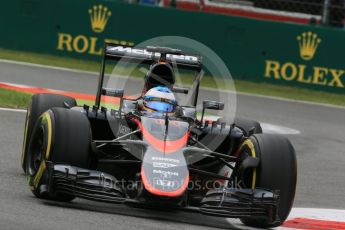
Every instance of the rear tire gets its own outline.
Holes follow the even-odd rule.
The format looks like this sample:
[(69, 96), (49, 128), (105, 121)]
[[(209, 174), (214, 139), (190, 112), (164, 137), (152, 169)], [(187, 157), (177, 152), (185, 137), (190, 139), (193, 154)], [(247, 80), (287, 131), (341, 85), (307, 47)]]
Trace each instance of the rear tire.
[(259, 134), (263, 133), (262, 128), (259, 122), (252, 120), (241, 118), (235, 118), (235, 122), (234, 120), (235, 125), (239, 127), (242, 131), (244, 131), (246, 136), (249, 136), (251, 130), (254, 126), (255, 129), (253, 134)]
[(36, 123), (32, 133), (32, 137), (29, 144), (26, 159), (26, 172), (31, 190), (36, 197), (61, 201), (70, 201), (76, 197), (61, 193), (53, 194), (41, 193), (41, 183), (47, 179), (46, 170), (46, 161), (50, 161), (54, 163), (61, 163), (83, 168), (89, 168), (89, 154), (91, 139), (91, 131), (89, 121), (85, 115), (78, 111), (61, 108), (52, 108), (41, 115)]
[[(255, 156), (260, 158), (260, 164), (256, 170), (256, 179), (252, 186), (256, 188), (263, 188), (271, 190), (280, 190), (280, 201), (278, 209), (278, 215), (280, 219), (280, 222), (271, 223), (266, 217), (256, 217), (242, 218), (241, 221), (248, 226), (265, 228), (272, 227), (276, 227), (282, 224), (287, 219), (292, 207), (295, 195), (297, 176), (297, 165), (295, 151), (292, 145), (288, 139), (282, 136), (263, 134), (257, 134), (250, 137), (244, 144), (241, 149), (249, 149), (251, 144), (254, 148)], [(252, 173), (252, 179), (255, 177)]]
[(49, 109), (54, 107), (58, 107), (65, 108), (65, 103), (72, 107), (76, 106), (77, 104), (75, 99), (70, 97), (54, 94), (36, 94), (32, 96), (32, 97), (29, 105), (27, 111), (25, 127), (24, 132), (23, 144), (23, 148), (21, 160), (21, 164), (25, 173), (26, 167), (26, 154), (27, 150), (35, 123), (41, 115), (43, 113)]

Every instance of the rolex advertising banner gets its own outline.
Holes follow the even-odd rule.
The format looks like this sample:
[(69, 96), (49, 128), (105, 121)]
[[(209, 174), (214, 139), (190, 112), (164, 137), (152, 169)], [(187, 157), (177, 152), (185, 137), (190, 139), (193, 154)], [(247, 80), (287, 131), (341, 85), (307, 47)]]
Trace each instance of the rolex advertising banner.
[(13, 0), (1, 2), (3, 11), (0, 16), (0, 47), (9, 49), (22, 50), (86, 59), (100, 60), (103, 43), (107, 41), (122, 45), (134, 45), (157, 36), (182, 36), (194, 39), (203, 43), (215, 51), (227, 65), (234, 78), (257, 82), (266, 82), (340, 93), (345, 93), (345, 31), (318, 26), (298, 25), (285, 23), (264, 21), (198, 12), (192, 12), (173, 9), (122, 3), (117, 1), (93, 0)]

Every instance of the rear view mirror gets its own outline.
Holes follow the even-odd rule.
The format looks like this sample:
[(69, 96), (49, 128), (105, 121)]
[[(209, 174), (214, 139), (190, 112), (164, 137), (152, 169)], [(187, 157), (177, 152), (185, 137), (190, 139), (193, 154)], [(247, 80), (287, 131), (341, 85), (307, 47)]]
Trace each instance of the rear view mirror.
[(172, 91), (176, 93), (188, 94), (189, 90), (188, 88), (182, 87), (174, 87), (173, 86)]
[(124, 94), (124, 90), (122, 89), (116, 89), (106, 88), (102, 88), (101, 92), (102, 94), (102, 95), (114, 97), (119, 97), (120, 99), (119, 112), (121, 118), (122, 115), (123, 99)]
[(205, 112), (206, 109), (215, 110), (223, 110), (224, 108), (224, 103), (216, 101), (204, 100), (203, 102), (203, 106), (201, 120), (201, 125), (203, 122), (203, 120)]
[(224, 103), (216, 101), (214, 101), (204, 100), (203, 103), (203, 110), (207, 109), (216, 110), (223, 110), (224, 108)]

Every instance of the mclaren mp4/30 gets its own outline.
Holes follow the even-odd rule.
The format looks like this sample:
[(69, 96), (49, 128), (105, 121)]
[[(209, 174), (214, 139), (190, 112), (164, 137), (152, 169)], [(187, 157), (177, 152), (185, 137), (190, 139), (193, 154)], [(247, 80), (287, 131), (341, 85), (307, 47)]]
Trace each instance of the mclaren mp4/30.
[[(235, 119), (233, 123), (227, 124), (222, 120), (210, 121), (203, 118), (205, 110), (222, 110), (226, 104), (218, 101), (203, 100), (202, 105), (202, 115), (198, 116), (196, 111), (202, 67), (201, 57), (194, 55), (187, 55), (180, 50), (163, 47), (148, 47), (141, 49), (105, 44), (96, 99), (94, 106), (78, 106), (74, 98), (53, 94), (37, 94), (32, 97), (27, 113), (22, 156), (22, 166), (28, 178), (30, 189), (36, 197), (66, 202), (78, 197), (102, 202), (131, 204), (136, 203), (158, 208), (192, 210), (203, 214), (231, 218), (239, 218), (245, 225), (257, 227), (273, 227), (281, 225), (286, 219), (292, 207), (295, 194), (297, 172), (295, 152), (289, 140), (280, 135), (264, 134), (258, 122), (244, 119)], [(175, 94), (187, 94), (190, 89), (175, 86), (174, 67), (195, 72), (192, 106), (183, 106), (176, 102), (174, 112), (150, 113), (143, 109), (143, 97), (133, 98), (125, 98), (123, 89), (104, 88), (103, 84), (106, 60), (115, 61), (121, 60), (150, 66), (142, 87), (143, 95), (154, 87), (163, 86)], [(117, 98), (120, 104), (118, 110), (101, 106), (101, 97)], [(215, 140), (220, 144), (212, 146)]]

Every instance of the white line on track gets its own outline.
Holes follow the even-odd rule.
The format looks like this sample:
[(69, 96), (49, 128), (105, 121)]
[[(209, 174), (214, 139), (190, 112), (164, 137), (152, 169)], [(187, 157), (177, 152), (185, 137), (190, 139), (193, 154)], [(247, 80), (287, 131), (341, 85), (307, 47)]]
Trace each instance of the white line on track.
[(299, 132), (301, 131), (290, 128), (282, 126), (272, 124), (268, 123), (261, 123), (260, 121), (260, 124), (263, 130), (263, 133), (279, 134), (292, 135), (296, 135), (301, 133)]
[[(323, 225), (318, 225), (317, 221), (323, 221), (326, 226), (330, 222), (339, 222), (345, 225), (345, 210), (329, 209), (302, 208), (294, 208), (293, 207), (287, 221), (297, 219), (301, 226), (303, 226), (303, 221), (305, 221), (306, 226), (302, 227), (279, 227), (274, 229), (281, 230), (303, 229), (308, 228), (308, 218), (316, 221), (313, 227), (309, 226), (310, 228), (315, 229), (325, 229)], [(228, 222), (234, 226), (239, 229), (253, 230), (257, 228), (251, 228), (244, 225), (237, 219), (227, 219)], [(344, 229), (343, 227), (338, 227), (334, 226), (326, 229), (333, 229), (337, 230)]]
[[(305, 104), (333, 108), (341, 109), (345, 109), (345, 107), (344, 106), (340, 106), (322, 103), (305, 101), (301, 100), (297, 100), (284, 98), (272, 96), (268, 96), (256, 94), (249, 93), (235, 92), (239, 95), (255, 97), (268, 99), (275, 100), (290, 102)], [(81, 73), (94, 75), (98, 75), (98, 72), (79, 70), (69, 68), (50, 66), (51, 65), (46, 65), (30, 63), (18, 61), (4, 59), (0, 59), (0, 62), (5, 63), (15, 64), (27, 66), (37, 67), (41, 68), (59, 70), (77, 73)], [(201, 88), (203, 89), (211, 91), (219, 91), (212, 88), (204, 87)], [(122, 77), (126, 77), (124, 76), (119, 76)]]
[[(301, 133), (299, 130), (294, 129), (282, 126), (269, 123), (259, 122), (262, 128), (263, 132), (264, 133), (273, 134), (292, 135), (297, 135)], [(221, 117), (218, 116), (210, 115), (205, 115), (204, 118), (206, 120), (216, 121), (216, 120)]]
[(5, 111), (16, 112), (25, 113), (28, 111), (23, 109), (19, 109), (5, 108), (1, 108), (0, 106), (0, 111)]
[(26, 66), (42, 68), (49, 69), (65, 71), (79, 73), (83, 73), (88, 74), (97, 75), (99, 74), (98, 72), (88, 71), (73, 69), (69, 68), (59, 67), (47, 65), (31, 63), (19, 61), (10, 60), (4, 59), (0, 59), (0, 62), (5, 63), (21, 65)]
[(301, 217), (305, 218), (309, 218), (321, 220), (336, 221), (338, 221), (345, 222), (345, 210), (333, 209), (324, 209), (306, 208), (293, 208), (289, 216), (289, 219), (297, 218)]

